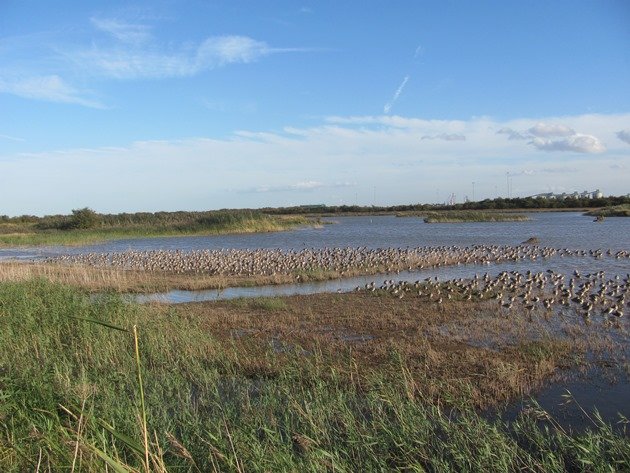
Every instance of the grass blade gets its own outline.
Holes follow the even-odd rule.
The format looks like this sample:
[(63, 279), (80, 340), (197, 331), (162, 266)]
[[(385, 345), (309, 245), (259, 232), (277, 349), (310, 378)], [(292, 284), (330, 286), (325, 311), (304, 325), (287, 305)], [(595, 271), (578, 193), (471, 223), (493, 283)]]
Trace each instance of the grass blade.
[(81, 317), (68, 315), (67, 317), (70, 318), (97, 324), (102, 326), (120, 331), (129, 333), (129, 330), (126, 329), (103, 321), (91, 318)]

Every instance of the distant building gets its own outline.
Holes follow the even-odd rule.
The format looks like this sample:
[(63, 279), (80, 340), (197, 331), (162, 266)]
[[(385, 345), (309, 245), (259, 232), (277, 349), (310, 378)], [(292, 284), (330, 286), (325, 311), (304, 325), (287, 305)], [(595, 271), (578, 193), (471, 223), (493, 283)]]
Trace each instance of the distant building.
[(570, 194), (566, 193), (554, 194), (556, 193), (543, 193), (530, 196), (531, 198), (535, 198), (547, 200), (554, 200), (577, 199), (596, 199), (603, 198), (603, 194), (598, 188), (594, 191), (588, 191), (578, 192), (576, 191)]

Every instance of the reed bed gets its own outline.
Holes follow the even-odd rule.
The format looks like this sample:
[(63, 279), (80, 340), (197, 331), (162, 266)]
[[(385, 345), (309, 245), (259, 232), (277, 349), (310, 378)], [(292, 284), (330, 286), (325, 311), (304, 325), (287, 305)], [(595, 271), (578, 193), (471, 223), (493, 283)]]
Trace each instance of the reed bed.
[(284, 231), (303, 225), (318, 224), (318, 220), (299, 216), (273, 216), (254, 211), (214, 211), (212, 212), (162, 212), (155, 214), (132, 214), (106, 215), (94, 214), (94, 222), (87, 228), (72, 226), (72, 218), (68, 216), (57, 216), (38, 218), (33, 216), (32, 221), (18, 223), (10, 222), (6, 223), (0, 222), (0, 246), (34, 246), (49, 245), (78, 246), (116, 239), (182, 236), (217, 235), (235, 233), (258, 233)]
[(621, 204), (623, 205), (614, 206), (590, 211), (585, 214), (589, 216), (614, 217), (630, 217), (630, 204)]
[[(439, 308), (418, 298), (400, 300), (387, 293), (291, 297), (268, 303), (241, 301), (199, 304), (182, 307), (133, 305), (112, 294), (91, 298), (81, 291), (41, 280), (0, 285), (0, 471), (308, 471), (560, 471), (608, 469), (622, 471), (630, 468), (630, 444), (609, 424), (595, 417), (591, 428), (581, 434), (566, 431), (540, 409), (529, 410), (510, 425), (481, 418), (474, 409), (479, 399), (492, 400), (499, 385), (510, 385), (515, 374), (523, 371), (542, 380), (553, 366), (572, 360), (582, 346), (549, 338), (541, 340), (519, 338), (510, 346), (528, 349), (487, 350), (425, 333), (426, 328), (465, 318), (503, 320), (485, 301), (463, 302)], [(370, 332), (374, 339), (341, 338), (357, 330)]]
[(425, 213), (424, 223), (455, 223), (478, 222), (510, 222), (527, 221), (531, 219), (526, 215), (498, 212), (490, 212), (468, 211), (451, 211), (429, 212)]

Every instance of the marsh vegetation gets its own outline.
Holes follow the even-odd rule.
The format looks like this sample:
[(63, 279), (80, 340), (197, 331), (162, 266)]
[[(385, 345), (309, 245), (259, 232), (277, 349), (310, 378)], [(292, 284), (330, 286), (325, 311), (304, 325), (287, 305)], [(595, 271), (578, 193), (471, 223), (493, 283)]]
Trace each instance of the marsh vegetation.
[(623, 204), (615, 206), (603, 208), (587, 212), (586, 215), (600, 217), (630, 217), (630, 204)]
[(290, 216), (270, 215), (254, 210), (228, 210), (197, 212), (169, 212), (121, 214), (99, 214), (88, 208), (73, 210), (71, 215), (58, 215), (42, 217), (26, 216), (0, 219), (0, 246), (46, 245), (81, 245), (115, 239), (199, 235), (216, 235), (230, 233), (249, 233), (281, 231), (317, 222), (302, 216)]
[(482, 417), (479, 409), (503, 404), (514, 396), (529, 392), (565, 369), (614, 358), (617, 347), (608, 332), (595, 332), (576, 321), (570, 331), (554, 331), (543, 317), (529, 320), (525, 312), (515, 312), (507, 319), (492, 299), (449, 300), (439, 305), (419, 297), (399, 298), (387, 291), (207, 303), (182, 306), (126, 304), (118, 295), (104, 295), (94, 300), (76, 289), (36, 280), (0, 284), (0, 470), (5, 471), (112, 471), (340, 471), (393, 470), (556, 471), (596, 469), (605, 465), (620, 472), (630, 467), (630, 446), (618, 426), (594, 417), (590, 428), (580, 433), (563, 429), (552, 417), (537, 407), (524, 412), (511, 424)]
[(466, 210), (461, 211), (452, 211), (430, 212), (424, 213), (424, 223), (454, 223), (477, 222), (517, 222), (531, 220), (527, 215), (498, 212), (485, 212)]

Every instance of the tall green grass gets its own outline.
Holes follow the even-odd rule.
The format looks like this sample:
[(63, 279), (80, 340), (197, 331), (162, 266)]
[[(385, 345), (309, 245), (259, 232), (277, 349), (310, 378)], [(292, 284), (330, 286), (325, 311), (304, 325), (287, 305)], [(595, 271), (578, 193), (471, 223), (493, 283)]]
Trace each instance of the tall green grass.
[(216, 235), (231, 233), (247, 233), (281, 231), (308, 224), (310, 220), (302, 216), (271, 216), (255, 211), (214, 211), (212, 212), (182, 212), (147, 214), (98, 215), (99, 220), (92, 229), (69, 228), (65, 217), (44, 217), (34, 222), (14, 223), (0, 223), (0, 246), (47, 245), (84, 245), (112, 239), (159, 237), (166, 236)]
[[(332, 367), (321, 352), (285, 351), (252, 351), (234, 341), (212, 339), (203, 329), (203, 318), (193, 318), (169, 309), (128, 304), (115, 294), (91, 298), (79, 291), (41, 281), (0, 284), (0, 471), (104, 471), (106, 463), (110, 471), (406, 471), (507, 471), (626, 470), (630, 468), (630, 443), (601, 421), (585, 434), (575, 435), (553, 428), (554, 423), (539, 424), (540, 411), (535, 417), (523, 417), (511, 426), (486, 421), (470, 409), (448, 410), (443, 402), (423, 398), (406, 370), (406, 360), (396, 353), (367, 379), (358, 377), (355, 360), (349, 355), (346, 368)], [(448, 404), (467, 405), (464, 398)]]
[(591, 216), (616, 217), (630, 217), (630, 204), (623, 204), (619, 205), (600, 209), (590, 211), (585, 214)]
[(463, 210), (461, 211), (451, 211), (427, 212), (424, 219), (425, 223), (453, 223), (476, 222), (504, 222), (527, 221), (531, 219), (526, 215), (513, 214), (498, 212), (483, 212), (467, 210)]

